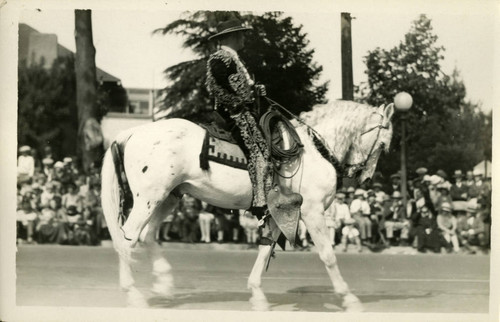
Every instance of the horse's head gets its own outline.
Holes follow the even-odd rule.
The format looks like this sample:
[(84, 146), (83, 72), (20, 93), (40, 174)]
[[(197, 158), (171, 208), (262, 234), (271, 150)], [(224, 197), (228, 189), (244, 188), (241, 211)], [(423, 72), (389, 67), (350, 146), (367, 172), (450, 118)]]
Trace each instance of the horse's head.
[(362, 183), (373, 176), (380, 154), (383, 150), (388, 151), (392, 136), (392, 125), (391, 121), (394, 111), (393, 103), (386, 106), (382, 105), (374, 110), (368, 117), (356, 143), (352, 145), (348, 155), (345, 161), (347, 168), (347, 176), (355, 176), (361, 184)]

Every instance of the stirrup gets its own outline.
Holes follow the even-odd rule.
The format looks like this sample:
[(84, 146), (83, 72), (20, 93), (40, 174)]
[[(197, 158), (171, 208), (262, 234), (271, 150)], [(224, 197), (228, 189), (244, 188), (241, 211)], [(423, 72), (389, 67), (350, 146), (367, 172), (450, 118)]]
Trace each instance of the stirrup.
[(258, 222), (258, 226), (260, 227), (264, 227), (266, 220), (271, 216), (270, 213), (269, 208), (268, 210), (266, 206), (266, 210), (264, 211), (264, 215)]

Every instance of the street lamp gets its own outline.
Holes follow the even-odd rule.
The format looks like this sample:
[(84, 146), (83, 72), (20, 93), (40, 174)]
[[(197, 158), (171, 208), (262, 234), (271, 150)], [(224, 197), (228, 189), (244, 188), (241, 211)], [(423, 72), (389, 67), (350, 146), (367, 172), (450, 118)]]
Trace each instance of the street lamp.
[(406, 153), (406, 125), (407, 111), (411, 108), (413, 101), (412, 96), (405, 92), (399, 92), (394, 98), (394, 104), (397, 110), (401, 112), (401, 126), (402, 130), (401, 141), (401, 191), (403, 203), (404, 212), (405, 218), (407, 215), (407, 188)]

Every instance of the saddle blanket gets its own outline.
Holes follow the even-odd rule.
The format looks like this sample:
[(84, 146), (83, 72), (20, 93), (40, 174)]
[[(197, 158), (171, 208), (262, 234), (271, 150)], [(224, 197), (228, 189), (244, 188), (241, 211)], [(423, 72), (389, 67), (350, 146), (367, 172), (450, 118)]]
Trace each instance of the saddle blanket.
[(247, 170), (247, 160), (244, 154), (238, 145), (226, 141), (212, 136), (207, 130), (200, 155), (200, 166), (204, 171), (209, 169), (208, 161), (216, 162), (221, 164), (240, 169)]

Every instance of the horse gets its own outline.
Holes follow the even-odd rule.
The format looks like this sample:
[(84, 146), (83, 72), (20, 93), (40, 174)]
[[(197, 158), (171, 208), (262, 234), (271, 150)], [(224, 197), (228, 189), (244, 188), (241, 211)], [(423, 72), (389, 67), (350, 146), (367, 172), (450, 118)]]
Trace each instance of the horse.
[[(146, 248), (152, 264), (152, 271), (156, 278), (151, 288), (155, 294), (168, 298), (173, 297), (173, 279), (170, 266), (155, 239), (156, 233), (165, 216), (175, 207), (181, 195), (187, 193), (211, 205), (229, 209), (247, 209), (251, 206), (252, 194), (251, 182), (247, 171), (230, 167), (210, 161), (209, 170), (202, 170), (198, 161), (205, 134), (204, 128), (187, 120), (171, 118), (147, 124), (124, 131), (116, 137), (115, 142), (124, 144), (122, 164), (133, 198), (132, 210), (124, 223), (120, 220), (120, 204), (123, 200), (120, 194), (119, 179), (110, 149), (105, 152), (102, 169), (102, 207), (114, 247), (118, 254), (120, 287), (127, 293), (128, 306), (148, 307), (147, 301), (137, 289), (132, 274), (133, 254), (138, 243)], [(392, 136), (393, 103), (376, 107), (349, 101), (335, 101), (328, 104), (315, 106), (311, 111), (301, 113), (300, 122), (294, 121), (294, 126), (303, 146), (302, 157), (280, 169), (279, 181), (302, 196), (301, 216), (330, 277), (335, 293), (342, 298), (342, 306), (347, 311), (362, 311), (363, 307), (360, 301), (350, 290), (340, 273), (323, 215), (332, 202), (336, 191), (338, 171), (331, 159), (335, 160), (349, 172), (355, 173), (360, 184), (373, 176), (380, 153), (388, 150)], [(261, 287), (261, 277), (272, 252), (272, 245), (259, 245), (257, 258), (249, 276), (247, 285), (252, 294), (250, 301), (253, 310), (269, 310), (270, 306)], [(330, 159), (319, 151), (313, 133), (318, 134), (330, 154)]]

